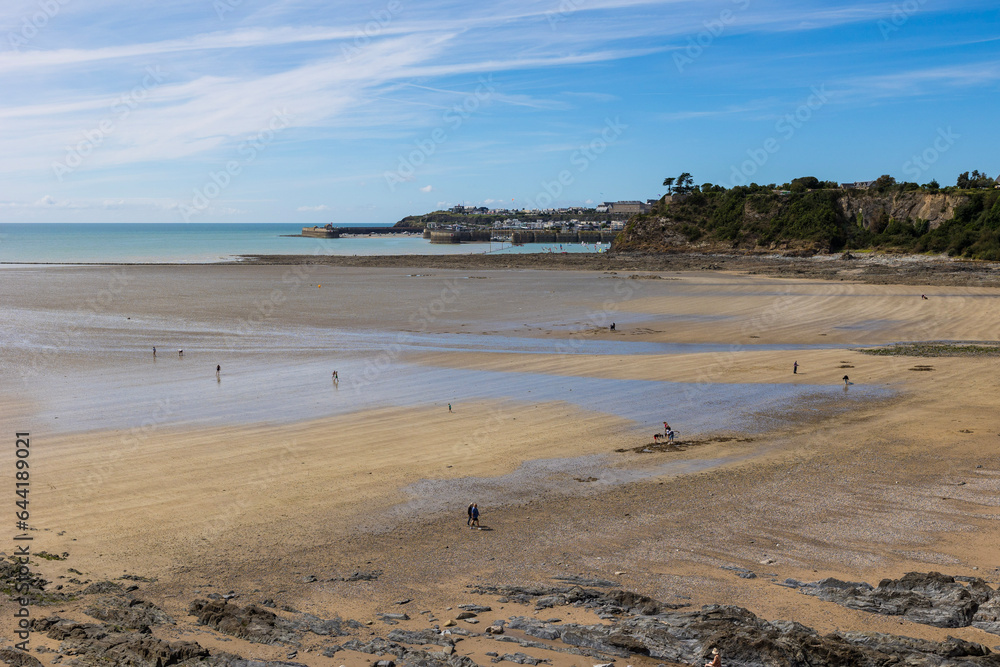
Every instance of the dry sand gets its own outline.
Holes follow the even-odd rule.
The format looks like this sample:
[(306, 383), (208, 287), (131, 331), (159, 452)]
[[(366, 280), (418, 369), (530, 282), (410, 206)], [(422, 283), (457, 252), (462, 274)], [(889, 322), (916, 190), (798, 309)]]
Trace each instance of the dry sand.
[[(848, 348), (904, 340), (995, 340), (1000, 288), (858, 285), (707, 272), (661, 274), (670, 280), (636, 280), (600, 272), (476, 271), (267, 266), (3, 268), (0, 296), (3, 317), (0, 402), (11, 465), (14, 431), (31, 431), (33, 548), (70, 557), (37, 564), (57, 584), (74, 569), (93, 582), (132, 573), (157, 580), (142, 586), (144, 594), (183, 622), (156, 632), (256, 658), (283, 659), (285, 650), (232, 641), (191, 624), (186, 605), (211, 592), (236, 591), (247, 604), (266, 598), (318, 616), (371, 620), (405, 597), (414, 620), (400, 627), (427, 627), (413, 608), (449, 618), (459, 602), (493, 603), (496, 619), (534, 611), (468, 594), (470, 583), (545, 583), (566, 572), (611, 579), (630, 589), (672, 602), (737, 604), (769, 619), (790, 618), (821, 630), (866, 629), (941, 640), (951, 635), (995, 646), (1000, 638), (971, 628), (945, 630), (839, 608), (773, 584), (788, 577), (810, 581), (829, 576), (872, 583), (910, 571), (939, 571), (1000, 581), (1000, 475), (997, 359), (873, 357)], [(118, 422), (130, 391), (103, 402), (93, 389), (145, 373), (161, 373), (164, 390), (224, 358), (220, 391), (240, 382), (240, 365), (257, 365), (253, 380), (267, 390), (267, 373), (312, 368), (329, 384), (329, 351), (311, 348), (309, 338), (322, 330), (383, 337), (387, 347), (358, 349), (354, 354), (390, 376), (402, 365), (549, 376), (690, 383), (695, 387), (737, 384), (839, 386), (845, 373), (856, 383), (847, 392), (879, 387), (879, 398), (840, 405), (792, 403), (768, 423), (770, 428), (731, 440), (688, 434), (666, 393), (660, 410), (640, 423), (566, 401), (517, 396), (487, 399), (421, 402), (421, 384), (412, 385), (413, 401), (284, 420), (263, 409), (256, 417), (221, 402), (207, 424), (175, 413), (127, 427)], [(441, 349), (392, 348), (393, 341), (460, 333), (522, 341), (559, 341), (556, 351), (490, 351), (461, 343)], [(668, 451), (639, 452), (663, 418), (681, 431), (681, 445)], [(341, 652), (335, 660), (302, 651), (295, 660), (312, 665), (366, 665), (372, 656)], [(592, 348), (603, 343), (721, 344), (725, 349)], [(476, 499), (483, 508), (484, 531), (470, 531), (463, 520), (465, 505)], [(484, 664), (491, 640), (477, 639), (459, 647)], [(563, 665), (592, 665), (591, 659), (528, 650)], [(360, 569), (382, 572), (375, 582), (336, 581)], [(559, 609), (561, 619), (597, 622), (583, 611)], [(743, 580), (721, 566), (749, 567), (759, 578)], [(69, 603), (61, 615), (86, 620), (81, 603)], [(149, 365), (149, 341), (163, 341), (157, 366)], [(12, 637), (10, 604), (5, 602), (2, 636)], [(73, 422), (72, 404), (86, 405), (90, 419)], [(351, 337), (337, 354), (352, 360)], [(183, 345), (191, 367), (173, 358)], [(56, 645), (38, 634), (32, 645)], [(94, 429), (104, 415), (114, 426)]]

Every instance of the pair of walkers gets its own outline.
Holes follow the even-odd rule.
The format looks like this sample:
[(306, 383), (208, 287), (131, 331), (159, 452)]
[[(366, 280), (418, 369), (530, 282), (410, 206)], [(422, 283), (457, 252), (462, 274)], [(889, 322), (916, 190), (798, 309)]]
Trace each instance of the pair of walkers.
[(480, 527), (479, 520), (480, 513), (477, 503), (473, 503), (468, 506), (467, 511), (468, 516), (467, 523), (471, 528), (476, 528)]

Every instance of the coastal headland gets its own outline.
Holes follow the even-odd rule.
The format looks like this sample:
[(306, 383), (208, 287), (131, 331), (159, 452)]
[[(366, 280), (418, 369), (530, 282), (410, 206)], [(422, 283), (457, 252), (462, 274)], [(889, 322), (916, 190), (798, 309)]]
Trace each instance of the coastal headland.
[[(0, 633), (9, 647), (23, 641), (39, 664), (371, 665), (550, 664), (556, 666), (701, 664), (718, 645), (725, 665), (999, 664), (1000, 416), (994, 348), (1000, 303), (996, 266), (980, 263), (881, 256), (803, 258), (706, 255), (465, 255), (424, 257), (251, 257), (233, 265), (3, 266), (2, 421), (13, 471), (16, 432), (30, 439), (29, 529), (8, 532), (30, 536), (29, 574), (5, 564), (6, 588), (25, 580), (29, 595), (4, 597)], [(678, 433), (673, 445), (653, 440), (665, 421)], [(467, 526), (466, 507), (477, 502), (483, 530)], [(19, 609), (29, 609), (30, 637), (19, 639)]]

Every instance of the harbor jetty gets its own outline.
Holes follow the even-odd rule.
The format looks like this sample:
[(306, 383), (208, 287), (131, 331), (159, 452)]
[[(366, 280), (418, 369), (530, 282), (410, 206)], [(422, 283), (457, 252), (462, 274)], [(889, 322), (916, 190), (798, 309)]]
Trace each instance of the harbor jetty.
[(388, 235), (412, 233), (421, 234), (424, 230), (418, 227), (371, 226), (347, 226), (337, 227), (329, 224), (325, 226), (315, 226), (302, 228), (301, 236), (315, 238), (337, 238), (347, 235)]

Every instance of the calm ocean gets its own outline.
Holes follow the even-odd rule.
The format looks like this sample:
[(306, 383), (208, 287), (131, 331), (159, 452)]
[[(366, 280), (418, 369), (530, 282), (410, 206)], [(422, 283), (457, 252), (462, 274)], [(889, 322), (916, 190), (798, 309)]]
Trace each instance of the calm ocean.
[[(0, 263), (206, 263), (230, 261), (241, 255), (259, 254), (328, 255), (455, 254), (459, 253), (559, 251), (561, 246), (553, 244), (530, 244), (518, 247), (496, 243), (431, 244), (422, 238), (393, 236), (366, 238), (313, 239), (288, 236), (301, 233), (302, 224), (184, 223), (150, 224), (72, 223), (50, 224), (0, 224)], [(561, 249), (569, 252), (594, 252), (594, 245), (567, 244)]]

